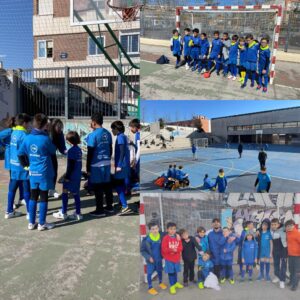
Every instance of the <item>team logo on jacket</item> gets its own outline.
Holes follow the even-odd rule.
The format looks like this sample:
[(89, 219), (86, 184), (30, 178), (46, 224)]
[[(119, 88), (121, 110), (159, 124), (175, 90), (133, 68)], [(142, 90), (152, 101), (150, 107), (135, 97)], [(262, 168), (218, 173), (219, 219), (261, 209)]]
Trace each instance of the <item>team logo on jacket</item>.
[(108, 138), (107, 134), (103, 134), (102, 136), (102, 140), (105, 141), (109, 140), (108, 139)]
[(31, 153), (32, 152), (33, 153), (37, 153), (38, 149), (37, 145), (33, 144), (30, 146)]
[(16, 143), (17, 142), (17, 138), (14, 134), (11, 139), (13, 143)]

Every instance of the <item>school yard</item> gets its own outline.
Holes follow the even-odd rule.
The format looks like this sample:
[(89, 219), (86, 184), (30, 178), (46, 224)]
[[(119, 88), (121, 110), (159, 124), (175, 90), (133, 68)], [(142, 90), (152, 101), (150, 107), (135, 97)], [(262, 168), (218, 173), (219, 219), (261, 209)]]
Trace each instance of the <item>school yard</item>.
[[(182, 165), (185, 173), (189, 174), (190, 186), (179, 190), (186, 190), (184, 191), (196, 190), (208, 192), (202, 188), (204, 175), (208, 174), (213, 180), (217, 177), (219, 168), (223, 168), (228, 181), (228, 188), (226, 192), (255, 192), (254, 184), (260, 167), (258, 159), (258, 150), (245, 145), (241, 160), (239, 157), (236, 144), (231, 144), (230, 149), (225, 149), (224, 145), (212, 146), (208, 148), (198, 148), (197, 153), (197, 160), (193, 160), (191, 149), (185, 149), (170, 151), (161, 151), (142, 155), (141, 160), (141, 191), (159, 190), (160, 188), (154, 185), (154, 180), (163, 173), (167, 172), (169, 164)], [(299, 173), (300, 163), (299, 159), (300, 147), (296, 147), (280, 145), (271, 145), (267, 152), (268, 158), (266, 163), (267, 171), (271, 175), (272, 184), (270, 192), (274, 193), (283, 192), (299, 192)]]
[[(58, 222), (52, 217), (52, 213), (61, 207), (61, 200), (50, 200), (47, 220), (51, 222), (57, 222), (57, 227), (50, 231), (28, 231), (25, 215), (25, 208), (21, 207), (24, 216), (18, 218), (6, 220), (4, 218), (9, 177), (7, 172), (3, 170), (3, 161), (0, 161), (0, 200), (0, 242), (0, 299), (6, 300), (11, 299), (19, 300), (38, 299), (91, 300), (122, 299), (139, 299), (139, 246), (138, 225), (139, 219), (137, 215), (119, 216), (115, 215), (100, 219), (88, 217), (88, 212), (94, 209), (94, 197), (82, 196), (82, 211), (84, 218), (81, 222), (67, 221)], [(138, 194), (130, 199), (130, 205), (133, 209), (137, 209)], [(65, 169), (65, 160), (59, 160), (59, 171), (60, 175)], [(71, 211), (75, 210), (72, 204)], [(57, 184), (57, 189), (61, 188)], [(74, 203), (71, 198), (70, 203)]]
[[(291, 100), (300, 98), (300, 54), (279, 52), (276, 64), (276, 76), (273, 85), (269, 85), (267, 94), (250, 87), (250, 81), (245, 89), (241, 89), (239, 81), (233, 81), (213, 73), (209, 79), (205, 79), (196, 71), (186, 70), (184, 66), (177, 69), (174, 68), (175, 60), (169, 48), (165, 46), (156, 46), (154, 42), (152, 45), (148, 42), (144, 45), (142, 41), (141, 48), (141, 98), (148, 100), (242, 100)], [(167, 56), (170, 60), (170, 64), (159, 65), (154, 62), (162, 55)]]
[[(177, 291), (177, 295), (170, 295), (168, 289), (163, 291), (156, 289), (159, 291), (159, 295), (154, 297), (147, 293), (147, 284), (143, 283), (141, 285), (141, 289), (142, 299), (146, 300), (155, 299), (162, 299), (166, 300), (170, 299), (175, 300), (183, 299), (187, 300), (202, 299), (227, 300), (270, 300), (268, 299), (277, 300), (285, 299), (294, 300), (299, 299), (299, 289), (295, 292), (290, 291), (288, 287), (284, 289), (280, 289), (278, 285), (273, 283), (264, 281), (258, 282), (254, 279), (258, 276), (258, 271), (255, 270), (252, 283), (247, 280), (240, 282), (238, 276), (236, 276), (234, 285), (232, 285), (227, 282), (221, 285), (221, 290), (217, 291), (209, 289), (200, 290), (196, 284), (190, 284), (189, 286)], [(166, 274), (163, 274), (164, 282), (168, 285), (168, 279)], [(234, 267), (235, 274), (238, 274), (238, 266)], [(158, 284), (156, 280), (152, 285), (156, 288)], [(179, 281), (182, 282), (182, 271), (179, 277)], [(273, 275), (273, 268), (271, 268), (270, 274)]]

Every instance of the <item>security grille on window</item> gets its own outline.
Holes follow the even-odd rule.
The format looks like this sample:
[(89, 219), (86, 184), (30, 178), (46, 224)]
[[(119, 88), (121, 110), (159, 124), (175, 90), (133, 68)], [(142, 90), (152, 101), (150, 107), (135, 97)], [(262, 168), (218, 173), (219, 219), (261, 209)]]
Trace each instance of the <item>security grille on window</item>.
[(45, 15), (49, 15), (53, 14), (53, 0), (38, 0), (38, 15), (42, 16)]
[(123, 47), (128, 54), (138, 54), (139, 52), (139, 34), (127, 34), (125, 35), (121, 35), (121, 43)]
[(52, 58), (53, 56), (53, 41), (49, 40), (49, 41), (44, 40), (42, 41), (38, 41), (38, 58)]
[[(101, 50), (91, 38), (89, 36), (88, 45), (88, 54), (89, 56), (93, 56), (103, 54), (103, 52)], [(96, 37), (100, 44), (101, 43), (105, 48), (105, 38), (103, 37), (98, 36)]]

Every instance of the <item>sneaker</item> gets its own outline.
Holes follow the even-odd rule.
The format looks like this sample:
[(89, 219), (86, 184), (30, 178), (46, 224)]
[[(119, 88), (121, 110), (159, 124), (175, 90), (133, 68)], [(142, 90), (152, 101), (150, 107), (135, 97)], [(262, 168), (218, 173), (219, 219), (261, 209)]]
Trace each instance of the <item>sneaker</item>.
[(188, 287), (188, 282), (185, 282), (183, 283), (184, 287)]
[(120, 213), (118, 214), (121, 215), (131, 212), (130, 208), (128, 207), (124, 208), (122, 208)]
[(285, 287), (285, 282), (282, 281), (281, 280), (279, 285), (281, 289), (284, 289)]
[(244, 82), (241, 86), (242, 90), (243, 89), (247, 86), (246, 85)]
[(265, 279), (267, 281), (271, 281), (271, 279), (269, 275), (267, 275)]
[(174, 284), (173, 286), (171, 286), (169, 290), (171, 292), (169, 293), (173, 295), (176, 294), (176, 288)]
[(150, 289), (148, 289), (148, 293), (153, 296), (157, 295), (158, 293), (156, 289), (152, 288)]
[(159, 287), (164, 290), (167, 289), (167, 285), (163, 283), (161, 283), (160, 282)]
[(37, 223), (34, 224), (30, 223), (28, 224), (28, 228), (29, 230), (33, 230), (37, 227)]
[(49, 190), (48, 195), (49, 198), (54, 196), (55, 190)]
[(60, 194), (56, 192), (54, 192), (53, 197), (57, 199), (60, 197)]
[(253, 88), (254, 87), (254, 83), (250, 83), (252, 84), (249, 86)]
[(252, 282), (252, 278), (250, 276), (248, 280), (250, 281), (248, 282)]
[(235, 283), (234, 279), (231, 279), (229, 280), (230, 284), (234, 285), (233, 284)]
[(38, 231), (50, 230), (54, 228), (55, 226), (54, 224), (50, 223), (46, 223), (42, 225), (40, 224), (38, 224)]
[(221, 284), (224, 284), (226, 280), (225, 278), (222, 278), (220, 281)]
[(17, 211), (13, 211), (12, 213), (5, 213), (5, 219), (8, 219), (22, 216), (22, 213)]
[(201, 74), (204, 74), (206, 71), (206, 69), (202, 69), (201, 72)]
[(259, 281), (264, 279), (264, 276), (261, 274), (260, 274), (257, 279)]
[(199, 290), (200, 289), (204, 289), (204, 285), (203, 282), (200, 282), (198, 285)]
[(265, 93), (267, 92), (267, 88), (265, 86), (263, 89), (264, 94)]
[(297, 286), (293, 286), (289, 289), (292, 291), (296, 291), (297, 290)]
[(216, 74), (218, 75), (216, 76), (220, 76), (220, 72), (218, 70)]
[(176, 288), (180, 289), (184, 288), (184, 286), (178, 282), (176, 282), (175, 287)]
[(232, 79), (234, 81), (236, 81), (237, 77), (233, 76)]
[(190, 68), (188, 64), (185, 65), (186, 70), (190, 70), (188, 69)]
[(259, 90), (260, 90), (262, 86), (260, 85), (258, 85), (256, 89)]
[(67, 214), (63, 214), (61, 210), (59, 210), (59, 211), (52, 214), (54, 218), (58, 219), (65, 220), (68, 218)]
[(227, 75), (229, 76), (226, 78), (230, 79), (234, 77), (232, 75)]
[(114, 213), (114, 209), (113, 206), (107, 206), (103, 209), (109, 213)]
[(272, 280), (272, 283), (278, 283), (280, 281), (278, 277), (277, 276), (273, 278), (275, 279)]
[(72, 214), (67, 217), (72, 220), (75, 220), (79, 221), (83, 219), (83, 216), (80, 214), (72, 213), (74, 214)]
[(93, 211), (89, 213), (91, 216), (98, 217), (105, 217), (106, 215), (107, 214), (103, 211), (99, 211), (95, 210), (96, 211)]
[(17, 203), (21, 206), (22, 205), (26, 206), (26, 202), (25, 199), (19, 200), (19, 203)]

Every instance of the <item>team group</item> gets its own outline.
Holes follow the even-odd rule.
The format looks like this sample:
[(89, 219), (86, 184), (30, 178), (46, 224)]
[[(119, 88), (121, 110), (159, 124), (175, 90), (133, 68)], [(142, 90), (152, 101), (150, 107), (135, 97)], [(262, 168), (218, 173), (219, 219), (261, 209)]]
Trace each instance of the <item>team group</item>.
[[(82, 151), (79, 146), (81, 142), (79, 134), (75, 131), (69, 131), (64, 137), (62, 120), (58, 119), (51, 120), (45, 115), (40, 113), (35, 115), (33, 119), (25, 113), (21, 113), (14, 118), (10, 118), (7, 123), (7, 128), (0, 132), (0, 140), (1, 146), (5, 147), (5, 169), (9, 171), (10, 177), (5, 219), (21, 216), (21, 212), (16, 209), (21, 203), (15, 204), (15, 195), (19, 188), (20, 198), (26, 206), (28, 225), (28, 229), (32, 230), (36, 228), (39, 230), (52, 229), (55, 225), (46, 222), (49, 196), (55, 195), (55, 185), (57, 181), (58, 163), (56, 154), (57, 150), (67, 158), (66, 172), (59, 181), (62, 185), (62, 209), (52, 215), (58, 219), (73, 219), (78, 221), (82, 219), (80, 199), (80, 187), (83, 174), (87, 179), (88, 190), (95, 194), (96, 204), (96, 210), (90, 213), (92, 216), (101, 217), (114, 213), (113, 198), (113, 188), (117, 192), (121, 208), (120, 215), (130, 212), (127, 202), (126, 193), (130, 193), (132, 182), (139, 182), (140, 128), (140, 119), (132, 119), (129, 125), (130, 130), (134, 135), (134, 140), (130, 142), (125, 133), (125, 127), (122, 121), (114, 121), (111, 125), (111, 130), (116, 139), (113, 152), (113, 141), (111, 133), (103, 127), (103, 117), (101, 113), (92, 114), (90, 126), (92, 130), (86, 138), (87, 148), (86, 173), (82, 171)], [(75, 210), (74, 214), (67, 215), (69, 192), (74, 196)], [(111, 175), (111, 160), (114, 152), (114, 170)], [(39, 202), (38, 225), (36, 222), (38, 201)], [(103, 205), (105, 193), (106, 206)], [(68, 145), (67, 151), (66, 141)]]
[(173, 30), (173, 36), (171, 39), (171, 50), (176, 59), (176, 69), (182, 65), (181, 58), (183, 52), (186, 69), (191, 68), (192, 72), (198, 70), (199, 73), (203, 74), (207, 79), (215, 68), (218, 76), (223, 68), (223, 76), (235, 81), (240, 74), (241, 88), (245, 88), (249, 78), (251, 81), (251, 87), (255, 86), (257, 80), (257, 90), (267, 91), (269, 80), (269, 72), (271, 52), (269, 46), (269, 38), (263, 37), (259, 42), (255, 40), (253, 34), (247, 34), (246, 37), (240, 37), (235, 34), (230, 38), (229, 34), (225, 32), (221, 39), (219, 31), (214, 31), (214, 37), (210, 45), (206, 33), (199, 34), (199, 28), (194, 28), (191, 35), (191, 28), (185, 28), (183, 39), (177, 29)]

